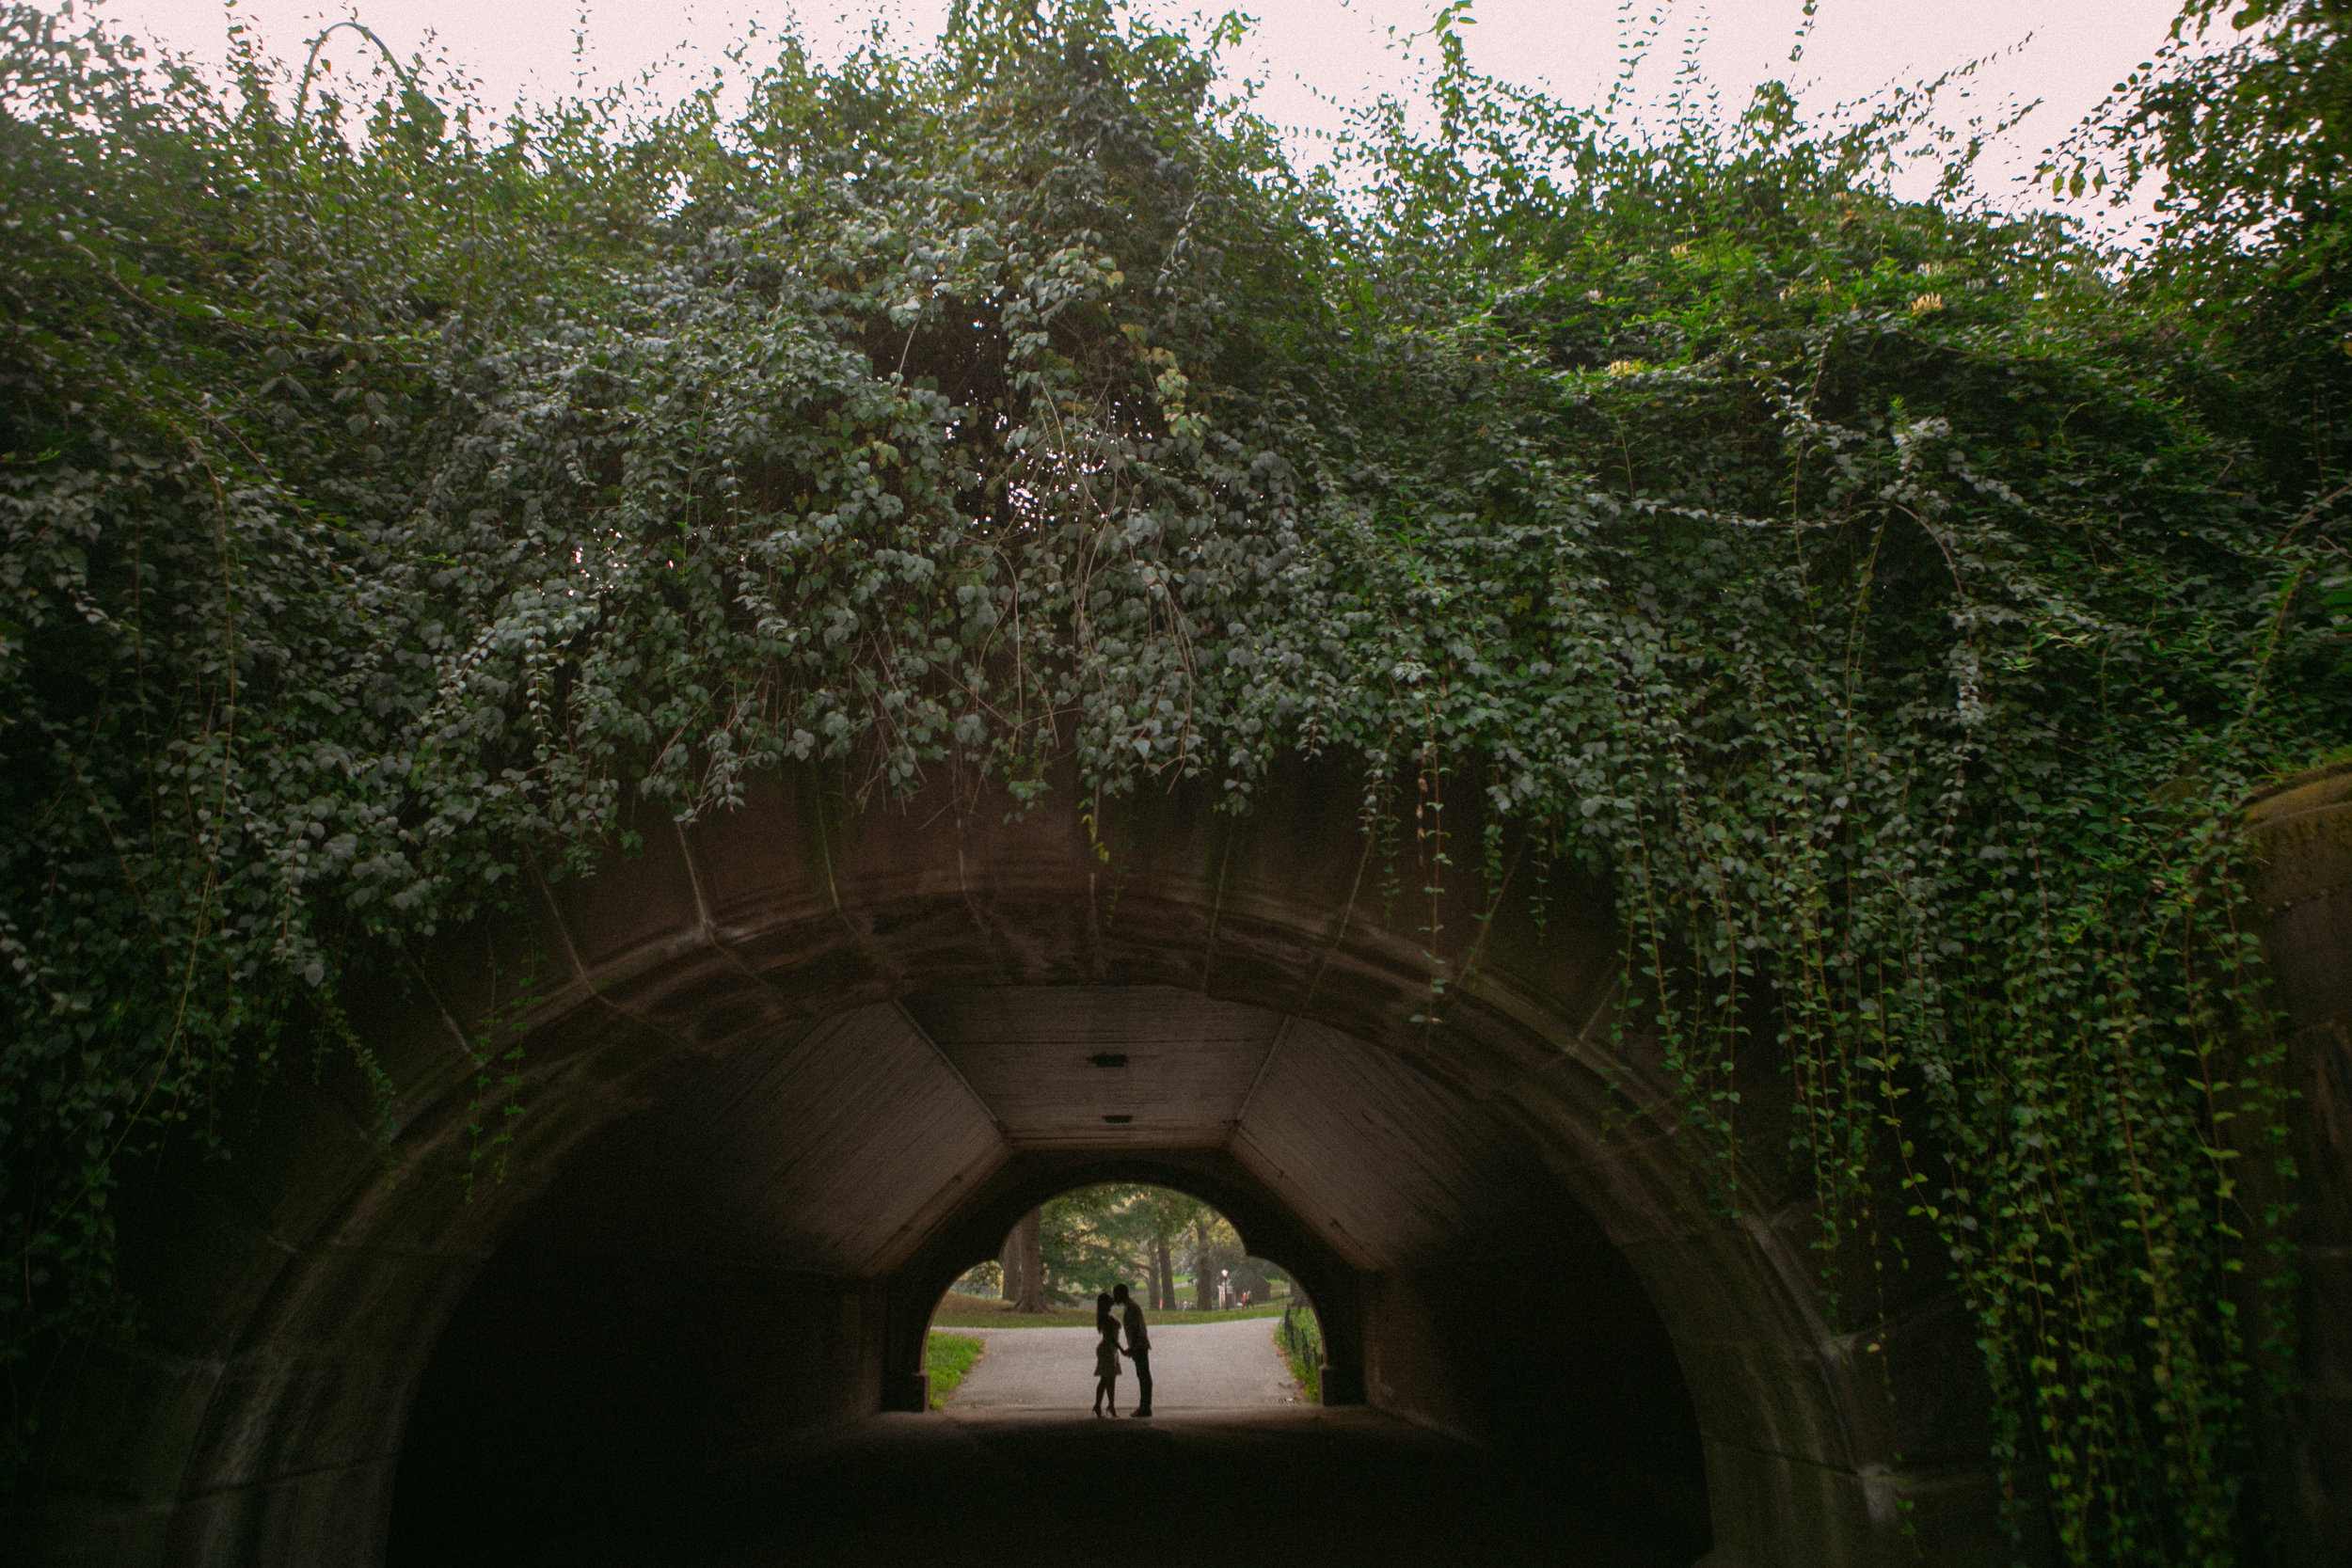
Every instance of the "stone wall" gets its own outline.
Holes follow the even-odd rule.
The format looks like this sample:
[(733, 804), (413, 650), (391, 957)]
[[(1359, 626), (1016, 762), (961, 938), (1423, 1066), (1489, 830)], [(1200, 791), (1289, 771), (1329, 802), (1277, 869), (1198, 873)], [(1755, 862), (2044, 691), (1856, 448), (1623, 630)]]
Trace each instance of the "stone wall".
[(2271, 1433), (2268, 1483), (2293, 1563), (2323, 1568), (2352, 1562), (2352, 763), (2289, 781), (2254, 802), (2248, 815), (2262, 860), (2254, 897), (2288, 1030), (2286, 1071), (2292, 1101), (2300, 1297), (2295, 1312), (2300, 1348), (2286, 1370), (2296, 1396), (2281, 1429)]

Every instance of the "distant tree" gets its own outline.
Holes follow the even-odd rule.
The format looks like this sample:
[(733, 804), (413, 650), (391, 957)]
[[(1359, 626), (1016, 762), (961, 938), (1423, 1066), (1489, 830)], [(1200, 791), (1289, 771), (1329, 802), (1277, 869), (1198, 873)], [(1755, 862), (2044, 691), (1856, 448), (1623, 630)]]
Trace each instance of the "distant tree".
[(1125, 1283), (1156, 1310), (1174, 1307), (1175, 1243), (1198, 1224), (1206, 1223), (1212, 1235), (1232, 1235), (1232, 1227), (1202, 1201), (1166, 1188), (1133, 1184), (1104, 1184), (1074, 1191), (1049, 1201), (1042, 1210), (1041, 1246), (1049, 1297), (1062, 1301)]
[(2352, 356), (2344, 352), (2352, 313), (2352, 7), (2331, 0), (2187, 0), (2164, 43), (2088, 118), (2043, 172), (2058, 197), (2104, 196), (2120, 206), (2153, 187), (2158, 243), (2129, 259), (2147, 325), (2215, 356), (2195, 377), (2207, 417), (2248, 444), (2266, 478), (2321, 518), (2330, 513), (2352, 458)]
[(1047, 1273), (1042, 1248), (1042, 1211), (1033, 1210), (1019, 1221), (1008, 1237), (1000, 1259), (1003, 1275), (1002, 1297), (1018, 1312), (1041, 1312), (1047, 1309)]
[(1067, 1301), (1103, 1291), (1128, 1279), (1136, 1272), (1136, 1238), (1135, 1224), (1126, 1212), (1141, 1189), (1122, 1184), (1106, 1184), (1076, 1190), (1051, 1200), (1042, 1208), (1041, 1253), (1049, 1295), (1057, 1301)]
[(1218, 1307), (1217, 1287), (1229, 1272), (1241, 1266), (1246, 1255), (1239, 1234), (1232, 1225), (1213, 1210), (1204, 1210), (1191, 1227), (1192, 1257), (1196, 1307), (1203, 1311)]
[(1175, 1307), (1173, 1244), (1176, 1239), (1202, 1217), (1221, 1223), (1215, 1212), (1200, 1200), (1168, 1189), (1151, 1188), (1137, 1207), (1138, 1217), (1148, 1235), (1146, 1260), (1153, 1306), (1165, 1311)]

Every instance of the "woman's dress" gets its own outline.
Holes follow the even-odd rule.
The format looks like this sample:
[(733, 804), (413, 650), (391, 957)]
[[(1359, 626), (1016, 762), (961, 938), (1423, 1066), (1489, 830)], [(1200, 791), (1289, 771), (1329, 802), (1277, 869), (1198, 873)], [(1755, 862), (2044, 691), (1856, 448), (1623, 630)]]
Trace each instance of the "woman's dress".
[(1120, 1353), (1118, 1347), (1118, 1330), (1115, 1324), (1104, 1331), (1098, 1346), (1096, 1370), (1097, 1378), (1116, 1379), (1120, 1374)]

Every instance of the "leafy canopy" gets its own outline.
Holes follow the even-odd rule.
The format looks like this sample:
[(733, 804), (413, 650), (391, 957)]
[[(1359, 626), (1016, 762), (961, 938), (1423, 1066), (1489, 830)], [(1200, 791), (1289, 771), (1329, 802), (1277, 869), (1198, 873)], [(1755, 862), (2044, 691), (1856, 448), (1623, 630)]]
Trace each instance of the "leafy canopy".
[[(1081, 1300), (1127, 1283), (1140, 1301), (1153, 1300), (1151, 1272), (1154, 1245), (1170, 1245), (1172, 1260), (1192, 1258), (1191, 1234), (1196, 1224), (1238, 1259), (1239, 1246), (1231, 1224), (1205, 1203), (1170, 1189), (1134, 1184), (1104, 1184), (1077, 1189), (1047, 1201), (1041, 1212), (1041, 1246), (1049, 1295), (1057, 1300)], [(1199, 1267), (1197, 1260), (1178, 1267)]]

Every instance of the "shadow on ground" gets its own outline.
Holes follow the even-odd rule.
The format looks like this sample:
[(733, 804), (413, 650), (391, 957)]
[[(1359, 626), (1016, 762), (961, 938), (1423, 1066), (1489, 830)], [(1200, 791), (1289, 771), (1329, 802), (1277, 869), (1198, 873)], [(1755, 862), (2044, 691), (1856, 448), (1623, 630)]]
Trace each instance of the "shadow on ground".
[(595, 1539), (500, 1545), (498, 1560), (508, 1568), (753, 1568), (821, 1561), (831, 1568), (947, 1564), (969, 1568), (1096, 1559), (1116, 1568), (1194, 1568), (1235, 1549), (1268, 1549), (1288, 1565), (1555, 1564), (1579, 1568), (1688, 1568), (1690, 1552), (1628, 1520), (1613, 1520), (1576, 1476), (1533, 1473), (1497, 1451), (1457, 1442), (1367, 1409), (1304, 1408), (1184, 1413), (1113, 1422), (1080, 1414), (955, 1411), (876, 1417), (774, 1457), (662, 1519), (605, 1526)]

